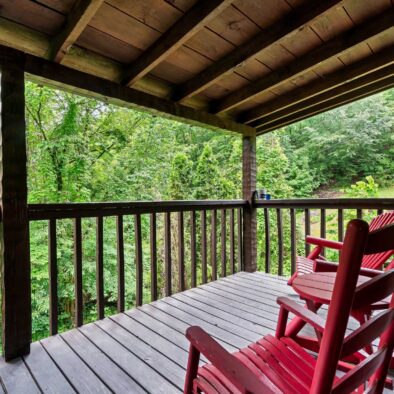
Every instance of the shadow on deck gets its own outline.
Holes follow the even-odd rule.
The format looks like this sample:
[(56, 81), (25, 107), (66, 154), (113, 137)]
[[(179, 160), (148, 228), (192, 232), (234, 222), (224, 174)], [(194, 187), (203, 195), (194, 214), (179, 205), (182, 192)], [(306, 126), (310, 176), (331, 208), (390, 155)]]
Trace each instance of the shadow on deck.
[(182, 391), (188, 354), (188, 342), (183, 334), (189, 325), (200, 325), (230, 351), (234, 351), (245, 346), (267, 334), (275, 331), (279, 308), (275, 301), (278, 296), (295, 294), (283, 278), (267, 274), (242, 272), (143, 306), (40, 341), (32, 344), (30, 355), (9, 363), (0, 360), (0, 373), (3, 389), (10, 393), (29, 393), (42, 392), (65, 393), (73, 392), (92, 393), (112, 392), (119, 393), (178, 393)]

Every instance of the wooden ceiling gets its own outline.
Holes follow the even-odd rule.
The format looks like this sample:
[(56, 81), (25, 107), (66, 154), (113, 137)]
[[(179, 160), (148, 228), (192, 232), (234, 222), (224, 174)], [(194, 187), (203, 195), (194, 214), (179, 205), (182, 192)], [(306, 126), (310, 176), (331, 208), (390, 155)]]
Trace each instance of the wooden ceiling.
[(394, 86), (394, 0), (106, 0), (0, 0), (0, 44), (13, 48), (116, 83), (174, 103), (180, 103), (182, 108), (198, 110), (205, 117), (212, 119), (217, 117), (253, 127), (260, 134)]

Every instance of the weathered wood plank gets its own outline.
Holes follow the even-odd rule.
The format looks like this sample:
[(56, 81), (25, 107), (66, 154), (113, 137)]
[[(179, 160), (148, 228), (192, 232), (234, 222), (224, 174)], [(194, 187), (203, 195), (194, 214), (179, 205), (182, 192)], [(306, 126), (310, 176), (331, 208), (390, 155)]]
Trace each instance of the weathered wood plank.
[(26, 393), (26, 387), (29, 387), (29, 393), (37, 394), (41, 392), (39, 388), (35, 382), (24, 362), (21, 358), (17, 358), (11, 361), (6, 362), (4, 358), (0, 358), (0, 370), (1, 382), (0, 389), (3, 393), (5, 389), (9, 393), (22, 394)]
[(130, 65), (126, 70), (123, 77), (123, 83), (127, 85), (131, 85), (148, 73), (160, 63), (188, 41), (188, 40), (232, 3), (235, 0), (213, 0), (206, 2), (198, 2), (153, 43), (148, 49), (141, 54), (139, 58)]
[(1, 198), (0, 202), (2, 216), (0, 226), (0, 260), (2, 272), (1, 278), (2, 298), (2, 342), (4, 354), (7, 360), (28, 353), (31, 339), (31, 293), (29, 243), (29, 229), (27, 211), (27, 189), (25, 111), (23, 57), (17, 55), (13, 64), (1, 66), (1, 139), (1, 183), (0, 188)]
[(60, 63), (68, 50), (75, 42), (86, 27), (94, 15), (102, 4), (104, 0), (82, 0), (76, 2), (73, 8), (68, 15), (67, 18), (66, 24), (62, 30), (56, 36), (52, 38), (52, 44), (49, 53), (49, 59)]

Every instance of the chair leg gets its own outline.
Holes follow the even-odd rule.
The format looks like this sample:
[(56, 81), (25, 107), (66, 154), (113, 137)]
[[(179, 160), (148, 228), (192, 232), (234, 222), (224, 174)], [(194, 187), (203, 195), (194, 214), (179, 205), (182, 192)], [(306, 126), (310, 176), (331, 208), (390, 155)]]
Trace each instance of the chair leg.
[(200, 357), (200, 352), (192, 345), (190, 345), (186, 375), (185, 382), (184, 390), (184, 394), (192, 394), (194, 393), (193, 384), (194, 380), (197, 376), (198, 369)]

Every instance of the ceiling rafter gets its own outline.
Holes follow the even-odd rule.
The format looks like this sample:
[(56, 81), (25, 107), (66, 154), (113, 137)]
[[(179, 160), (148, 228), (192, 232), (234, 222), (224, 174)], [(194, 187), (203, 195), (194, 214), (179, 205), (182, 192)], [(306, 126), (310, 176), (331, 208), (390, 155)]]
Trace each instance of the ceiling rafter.
[(147, 74), (162, 61), (184, 44), (194, 35), (218, 15), (221, 13), (235, 1), (233, 0), (204, 0), (198, 2), (188, 11), (172, 26), (164, 33), (145, 51), (131, 64), (125, 70), (122, 80), (123, 85), (132, 85)]
[(74, 6), (67, 17), (65, 26), (51, 41), (51, 45), (49, 49), (48, 59), (58, 62), (61, 62), (63, 58), (69, 49), (76, 41), (105, 0), (79, 0)]
[(348, 92), (340, 96), (333, 98), (322, 103), (318, 103), (314, 106), (303, 110), (287, 117), (257, 128), (257, 134), (260, 135), (308, 118), (339, 107), (344, 105), (378, 93), (394, 87), (394, 76), (389, 76), (389, 77), (362, 87), (353, 91)]
[(389, 10), (340, 35), (290, 63), (286, 66), (282, 67), (234, 92), (221, 99), (217, 100), (212, 106), (211, 113), (221, 113), (229, 110), (256, 97), (263, 92), (308, 71), (322, 62), (336, 56), (338, 56), (355, 46), (373, 37), (394, 29), (394, 9)]
[(320, 80), (316, 80), (308, 84), (295, 89), (283, 95), (266, 102), (240, 114), (237, 120), (242, 123), (253, 124), (262, 118), (273, 115), (278, 112), (284, 111), (286, 108), (291, 107), (296, 104), (304, 102), (310, 98), (340, 86), (354, 79), (358, 78), (394, 63), (394, 46), (391, 46), (367, 58), (362, 59), (341, 69), (329, 74)]
[(176, 88), (173, 99), (177, 101), (181, 101), (189, 97), (197, 94), (211, 85), (216, 81), (232, 71), (257, 54), (283, 37), (300, 29), (306, 24), (311, 22), (315, 19), (333, 8), (341, 5), (344, 0), (330, 0), (318, 2), (314, 0), (309, 1), (287, 15), (282, 19), (267, 29), (259, 32), (245, 44), (240, 46), (198, 74)]

